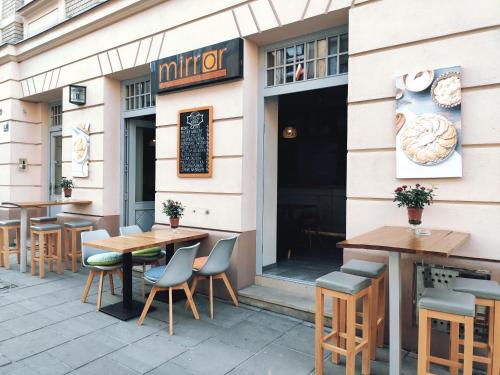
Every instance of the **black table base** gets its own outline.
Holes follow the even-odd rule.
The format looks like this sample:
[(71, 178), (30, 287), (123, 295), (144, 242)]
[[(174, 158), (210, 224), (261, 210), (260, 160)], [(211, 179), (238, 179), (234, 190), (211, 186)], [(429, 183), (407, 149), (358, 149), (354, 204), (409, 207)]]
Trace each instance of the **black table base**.
[[(145, 305), (144, 303), (133, 300), (131, 308), (124, 308), (123, 303), (124, 302), (120, 302), (102, 307), (99, 311), (123, 321), (127, 321), (139, 317), (142, 312)], [(149, 312), (156, 310), (152, 305), (148, 311)]]

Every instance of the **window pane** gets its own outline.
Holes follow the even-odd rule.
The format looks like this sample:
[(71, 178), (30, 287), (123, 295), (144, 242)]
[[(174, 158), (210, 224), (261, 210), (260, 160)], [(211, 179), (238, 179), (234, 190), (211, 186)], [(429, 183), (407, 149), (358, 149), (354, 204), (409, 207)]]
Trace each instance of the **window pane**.
[(348, 35), (346, 34), (344, 34), (340, 36), (340, 52), (347, 52), (348, 50)]
[(130, 86), (130, 95), (128, 96), (134, 96), (134, 86), (132, 83)]
[(129, 99), (127, 98), (125, 101), (125, 109), (128, 110), (130, 109)]
[(146, 86), (146, 92), (149, 93), (151, 92), (150, 86), (150, 82), (149, 80), (145, 82)]
[(331, 55), (337, 54), (338, 53), (338, 49), (337, 36), (335, 36), (329, 38), (328, 50), (328, 54)]
[(311, 59), (315, 58), (315, 42), (309, 42), (307, 45), (307, 59)]
[(276, 64), (277, 66), (282, 65), (284, 65), (284, 50), (282, 49), (278, 49), (280, 50), (276, 50)]
[(274, 64), (275, 51), (271, 51), (267, 53), (267, 67), (274, 67), (275, 63)]
[(316, 41), (318, 42), (318, 49), (317, 54), (319, 58), (326, 57), (327, 49), (327, 43), (326, 39)]
[(286, 66), (286, 83), (288, 83), (293, 82), (294, 78), (294, 66), (292, 65), (288, 65), (290, 66)]
[(306, 73), (307, 79), (313, 79), (315, 76), (315, 62), (313, 61), (309, 62), (307, 62), (306, 69)]
[(336, 75), (337, 73), (337, 58), (336, 56), (334, 57), (330, 57), (328, 60), (328, 75)]
[(280, 68), (276, 68), (275, 76), (276, 80), (275, 79), (275, 84), (283, 84), (284, 82), (284, 68), (282, 67)]
[(286, 50), (286, 63), (293, 63), (294, 61), (295, 48), (293, 47), (288, 47)]
[(344, 73), (348, 72), (348, 55), (346, 54), (339, 56), (339, 73)]
[(324, 77), (326, 74), (326, 60), (324, 59), (320, 59), (316, 61), (318, 62), (317, 63), (316, 76), (319, 77)]
[(151, 95), (149, 94), (147, 95), (146, 96), (146, 107), (150, 107), (151, 105), (151, 99), (150, 101)]
[(296, 65), (295, 75), (295, 79), (296, 81), (300, 81), (304, 79), (304, 67), (303, 63), (300, 63)]
[(304, 58), (304, 44), (300, 44), (296, 46), (296, 61), (298, 62), (303, 60)]
[(274, 69), (271, 69), (267, 70), (267, 86), (273, 86), (274, 84)]

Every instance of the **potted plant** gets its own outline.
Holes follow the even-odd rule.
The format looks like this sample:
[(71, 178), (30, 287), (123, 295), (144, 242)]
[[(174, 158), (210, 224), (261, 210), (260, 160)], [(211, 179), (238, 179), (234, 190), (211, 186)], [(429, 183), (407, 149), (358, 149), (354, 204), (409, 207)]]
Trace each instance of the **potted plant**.
[(59, 186), (63, 189), (65, 198), (70, 198), (72, 194), (72, 190), (74, 186), (73, 181), (70, 179), (65, 178), (67, 177), (62, 177), (60, 181)]
[(407, 207), (408, 217), (409, 223), (412, 225), (420, 225), (422, 220), (422, 215), (424, 207), (433, 203), (434, 193), (434, 188), (427, 188), (416, 183), (415, 187), (404, 185), (395, 189), (393, 202), (397, 202), (398, 207)]
[(184, 208), (185, 208), (180, 202), (169, 199), (166, 203), (164, 202), (162, 203), (163, 207), (163, 213), (167, 215), (169, 218), (172, 229), (174, 229), (178, 228), (179, 224), (179, 219), (183, 216)]

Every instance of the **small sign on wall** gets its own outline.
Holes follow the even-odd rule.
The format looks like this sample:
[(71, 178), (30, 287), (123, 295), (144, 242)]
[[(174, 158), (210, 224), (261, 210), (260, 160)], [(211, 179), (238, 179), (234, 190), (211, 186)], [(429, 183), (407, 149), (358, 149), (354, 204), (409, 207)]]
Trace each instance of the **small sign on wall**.
[(89, 159), (90, 137), (90, 123), (81, 123), (81, 124), (73, 126), (72, 131), (72, 177), (88, 177), (89, 173)]
[(182, 110), (178, 112), (178, 142), (177, 165), (177, 173), (178, 177), (212, 177), (212, 172), (213, 124), (213, 110), (212, 106), (202, 107)]

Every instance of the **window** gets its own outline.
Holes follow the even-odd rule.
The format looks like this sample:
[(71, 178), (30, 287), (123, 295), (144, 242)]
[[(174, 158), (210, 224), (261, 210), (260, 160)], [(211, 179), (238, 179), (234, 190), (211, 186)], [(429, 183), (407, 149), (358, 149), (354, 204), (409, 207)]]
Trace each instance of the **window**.
[(348, 34), (340, 34), (280, 48), (267, 51), (266, 58), (266, 86), (273, 86), (343, 74), (348, 73)]
[(149, 80), (142, 81), (128, 84), (125, 85), (125, 111), (128, 111), (142, 109), (151, 107), (155, 106), (154, 99), (151, 94), (151, 84)]
[(55, 127), (62, 126), (62, 104), (60, 103), (55, 103), (53, 104), (49, 104), (49, 127)]

